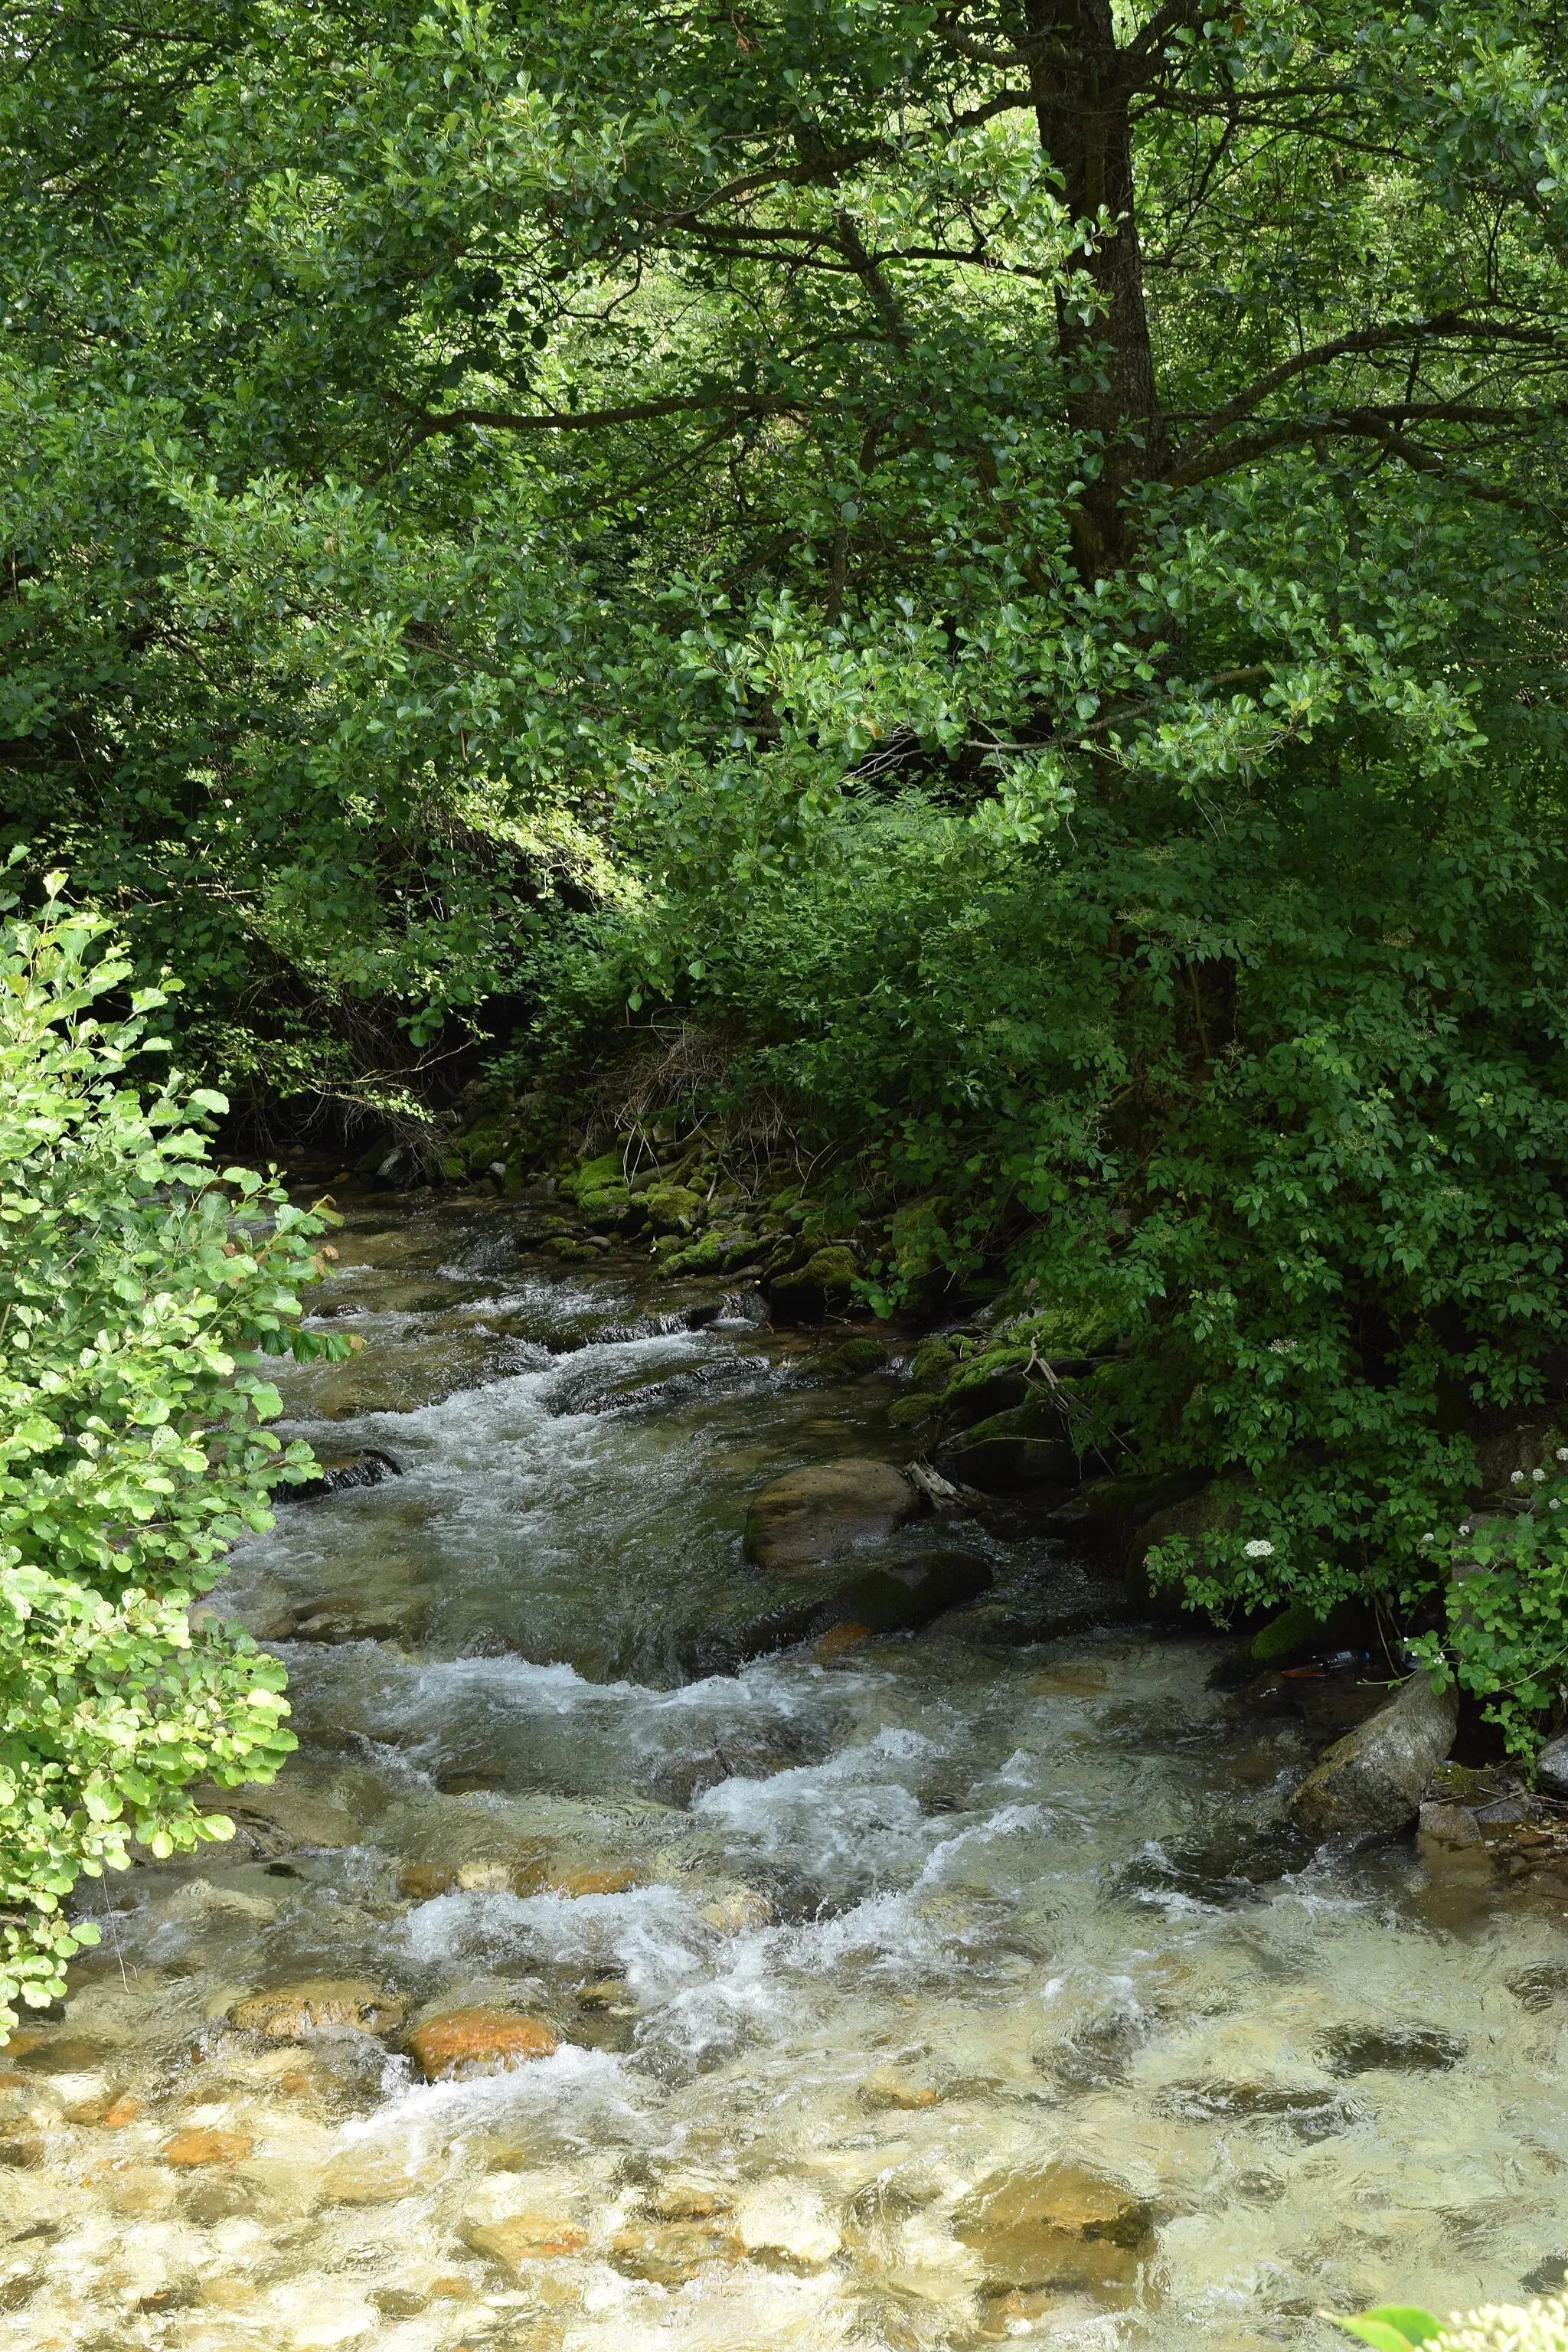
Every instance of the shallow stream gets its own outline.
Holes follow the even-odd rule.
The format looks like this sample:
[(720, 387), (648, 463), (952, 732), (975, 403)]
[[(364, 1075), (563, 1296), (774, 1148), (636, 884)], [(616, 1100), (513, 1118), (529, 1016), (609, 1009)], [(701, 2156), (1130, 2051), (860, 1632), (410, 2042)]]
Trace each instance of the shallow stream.
[[(105, 1943), (74, 1969), (69, 2002), (0, 2055), (0, 2348), (145, 2347), (199, 2352), (367, 2345), (381, 2352), (797, 2352), (1007, 2342), (1204, 2348), (1332, 2341), (1314, 2313), (1409, 2294), (1443, 2310), (1554, 2284), (1568, 2253), (1568, 1893), (1559, 1879), (1499, 1887), (1483, 1857), (1302, 1853), (1279, 1828), (1281, 1801), (1312, 1752), (1300, 1721), (1240, 1707), (1207, 1680), (1223, 1645), (1132, 1626), (1097, 1575), (1017, 1524), (923, 1524), (900, 1541), (963, 1554), (991, 1591), (910, 1635), (788, 1637), (810, 1589), (761, 1575), (741, 1555), (746, 1498), (778, 1471), (839, 1454), (905, 1456), (886, 1418), (898, 1372), (831, 1385), (814, 1376), (811, 1342), (770, 1333), (711, 1289), (658, 1286), (632, 1257), (567, 1268), (531, 1251), (525, 1210), (367, 1202), (352, 1211), (324, 1309), (366, 1339), (363, 1355), (288, 1375), (289, 1425), (327, 1453), (382, 1448), (403, 1475), (283, 1511), (216, 1597), (287, 1659), (303, 1751), (228, 1845), (98, 1889)], [(407, 2029), (462, 2006), (527, 2012), (559, 2039), (552, 2055), (479, 2078), (424, 2084), (405, 2055)], [(403, 2033), (331, 2028), (278, 2040), (227, 2021), (247, 1994), (311, 1979), (368, 1979), (407, 2012)]]

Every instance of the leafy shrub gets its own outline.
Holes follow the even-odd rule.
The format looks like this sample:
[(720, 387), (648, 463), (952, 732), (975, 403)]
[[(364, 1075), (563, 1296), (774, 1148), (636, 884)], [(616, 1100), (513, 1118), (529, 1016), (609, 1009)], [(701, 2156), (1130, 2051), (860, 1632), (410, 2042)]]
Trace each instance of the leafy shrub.
[(1462, 779), (1428, 775), (1384, 740), (1350, 733), (1292, 751), (1210, 823), (1153, 782), (1118, 807), (1079, 805), (1074, 836), (998, 848), (921, 793), (847, 803), (818, 832), (814, 870), (761, 894), (726, 892), (681, 869), (607, 947), (633, 972), (649, 929), (700, 947), (705, 979), (687, 993), (697, 1015), (745, 1027), (757, 1076), (786, 1096), (816, 1148), (858, 1153), (866, 1179), (905, 1201), (872, 1278), (881, 1304), (940, 1304), (985, 1260), (1002, 1257), (1036, 1310), (1116, 1351), (1091, 1388), (1099, 1419), (1084, 1433), (1152, 1473), (1200, 1465), (1232, 1481), (1240, 1503), (1233, 1533), (1198, 1547), (1167, 1544), (1152, 1566), (1212, 1612), (1378, 1599), (1405, 1636), (1436, 1634), (1468, 1686), (1506, 1706), (1514, 1735), (1530, 1743), (1568, 1630), (1559, 1588), (1521, 1590), (1509, 1656), (1447, 1613), (1448, 1559), (1422, 1538), (1463, 1520), (1488, 1419), (1539, 1407), (1568, 1328), (1563, 1168), (1568, 1164), (1568, 1034), (1554, 977), (1568, 962), (1568, 867), (1500, 762), (1479, 759)]
[(1525, 2306), (1485, 2306), (1451, 2315), (1447, 2324), (1416, 2306), (1379, 2306), (1352, 2317), (1336, 2317), (1336, 2324), (1346, 2332), (1373, 2347), (1373, 2352), (1411, 2352), (1412, 2347), (1430, 2345), (1436, 2352), (1568, 2352), (1568, 2300), (1533, 2299)]
[(185, 1790), (199, 1774), (226, 1786), (270, 1780), (292, 1747), (282, 1668), (243, 1633), (191, 1616), (191, 1602), (216, 1581), (231, 1542), (268, 1525), (267, 1493), (279, 1475), (310, 1474), (309, 1448), (281, 1445), (262, 1425), (280, 1406), (258, 1359), (289, 1345), (342, 1356), (350, 1343), (301, 1340), (298, 1288), (321, 1276), (311, 1245), (325, 1223), (247, 1170), (213, 1170), (200, 1123), (226, 1104), (174, 1073), (138, 1087), (126, 1073), (161, 1046), (147, 1025), (164, 992), (136, 989), (127, 1017), (103, 1017), (132, 972), (103, 917), (66, 907), (57, 875), (36, 922), (0, 908), (0, 2021), (10, 2029), (16, 1998), (37, 2006), (60, 1993), (66, 1961), (98, 1932), (60, 1909), (79, 1876), (128, 1866), (132, 1838), (160, 1856), (233, 1833), (226, 1819), (197, 1815)]

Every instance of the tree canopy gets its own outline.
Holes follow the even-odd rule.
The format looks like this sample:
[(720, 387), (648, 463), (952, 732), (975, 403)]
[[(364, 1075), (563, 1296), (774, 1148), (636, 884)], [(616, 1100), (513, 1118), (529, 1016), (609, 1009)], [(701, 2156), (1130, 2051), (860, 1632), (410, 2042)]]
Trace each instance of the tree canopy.
[(225, 1083), (353, 1108), (418, 1103), (468, 1025), (562, 1035), (664, 1005), (721, 1023), (864, 1182), (931, 1204), (919, 1253), (889, 1250), (879, 1297), (1002, 1250), (1037, 1292), (1091, 1295), (1124, 1338), (1103, 1408), (1152, 1466), (1177, 1456), (1246, 1475), (1255, 1516), (1213, 1595), (1434, 1589), (1422, 1536), (1466, 1491), (1475, 1414), (1538, 1402), (1563, 1334), (1563, 556), (1568, 29), (1545, 2), (1091, 0), (386, 6), (154, 0), (128, 13), (23, 2), (0, 61), (5, 430), (3, 740), (7, 826), (115, 908), (140, 959), (185, 976), (187, 1044)]

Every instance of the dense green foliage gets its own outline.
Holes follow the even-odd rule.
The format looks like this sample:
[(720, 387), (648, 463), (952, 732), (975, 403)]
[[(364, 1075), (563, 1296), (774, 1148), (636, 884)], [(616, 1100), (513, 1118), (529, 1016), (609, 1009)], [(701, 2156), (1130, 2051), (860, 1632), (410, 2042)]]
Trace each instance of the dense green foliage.
[(102, 919), (68, 909), (51, 894), (39, 919), (0, 927), (0, 2027), (15, 2023), (14, 2000), (43, 2003), (62, 1990), (64, 1963), (97, 1929), (65, 1918), (59, 1906), (80, 1874), (127, 1866), (132, 1837), (160, 1855), (233, 1832), (227, 1820), (194, 1811), (186, 1785), (204, 1773), (221, 1785), (270, 1779), (296, 1741), (284, 1727), (283, 1669), (243, 1634), (190, 1615), (192, 1601), (216, 1581), (228, 1544), (269, 1522), (266, 1496), (286, 1461), (302, 1475), (311, 1461), (305, 1446), (285, 1449), (261, 1424), (279, 1408), (259, 1359), (284, 1345), (300, 1314), (297, 1286), (320, 1276), (310, 1245), (323, 1226), (248, 1171), (215, 1171), (201, 1129), (225, 1102), (174, 1073), (138, 1086), (132, 1072), (161, 1043), (147, 1028), (164, 992), (141, 987), (128, 1018), (93, 1011), (124, 989), (132, 972)]
[[(1204, 1463), (1246, 1496), (1235, 1538), (1166, 1561), (1212, 1606), (1375, 1592), (1414, 1633), (1447, 1628), (1447, 1556), (1486, 1424), (1554, 1394), (1565, 1309), (1562, 499), (1568, 215), (1568, 29), (1547, 0), (1268, 0), (1214, 14), (1199, 0), (861, 0), (300, 9), (295, 0), (154, 0), (132, 26), (72, 1), (20, 13), (0, 75), (5, 478), (2, 743), (10, 820), (120, 912), (139, 961), (186, 977), (185, 1041), (221, 1082), (339, 1108), (414, 1101), (470, 1022), (534, 1020), (555, 1046), (668, 1008), (732, 1040), (731, 1093), (767, 1087), (855, 1189), (902, 1213), (871, 1288), (894, 1305), (1001, 1257), (1036, 1293), (1107, 1319), (1122, 1343), (1095, 1407), (1146, 1466)], [(1550, 1696), (1556, 1649), (1515, 1612), (1510, 1687)]]

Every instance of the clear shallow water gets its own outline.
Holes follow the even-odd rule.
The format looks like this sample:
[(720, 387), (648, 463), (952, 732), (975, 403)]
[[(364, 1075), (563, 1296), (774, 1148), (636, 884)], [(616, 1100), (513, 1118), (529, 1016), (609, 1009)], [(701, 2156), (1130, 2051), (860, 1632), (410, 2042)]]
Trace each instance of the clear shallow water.
[[(356, 1308), (364, 1356), (289, 1375), (289, 1409), (323, 1450), (384, 1446), (404, 1477), (289, 1510), (237, 1561), (221, 1605), (280, 1636), (303, 1739), (268, 1836), (109, 1886), (105, 1948), (75, 1970), (71, 2000), (0, 2082), (0, 2347), (531, 2347), (531, 2352), (952, 2347), (1011, 2340), (1209, 2347), (1331, 2341), (1313, 2312), (1409, 2293), (1442, 2308), (1511, 2294), (1568, 2245), (1568, 1895), (1554, 1882), (1501, 1895), (1462, 1856), (1428, 1865), (1405, 1845), (1352, 1859), (1302, 1854), (1279, 1831), (1279, 1801), (1309, 1753), (1293, 1724), (1245, 1714), (1206, 1686), (1216, 1647), (1119, 1625), (1110, 1594), (1044, 1541), (972, 1528), (916, 1529), (908, 1543), (967, 1547), (996, 1577), (988, 1602), (907, 1636), (732, 1661), (792, 1591), (741, 1559), (745, 1498), (778, 1469), (839, 1452), (900, 1453), (885, 1418), (893, 1380), (814, 1386), (809, 1348), (731, 1318), (683, 1328), (712, 1294), (648, 1289), (634, 1264), (554, 1270), (521, 1255), (513, 1214), (373, 1211), (350, 1222), (330, 1307)], [(321, 1975), (374, 1979), (422, 2013), (483, 2000), (528, 2010), (562, 2036), (556, 2055), (503, 2076), (425, 2086), (393, 2043), (344, 2031), (273, 2045), (225, 2021), (246, 1991)], [(967, 2228), (977, 2186), (1067, 2163), (1107, 2175), (1142, 2200), (1138, 2242), (1052, 2289)], [(573, 2226), (582, 2243), (504, 2272), (472, 2248), (474, 2229), (522, 2212)], [(163, 2158), (173, 2133), (231, 2133), (225, 2159), (182, 2172)], [(1079, 1630), (1018, 1648), (982, 1638), (1007, 1613)], [(691, 2267), (689, 2240), (706, 2204), (723, 2255)], [(637, 2247), (660, 2232), (679, 2242), (639, 2277)]]

